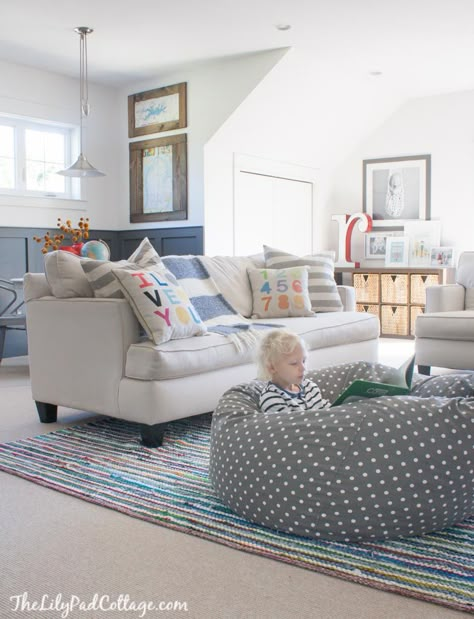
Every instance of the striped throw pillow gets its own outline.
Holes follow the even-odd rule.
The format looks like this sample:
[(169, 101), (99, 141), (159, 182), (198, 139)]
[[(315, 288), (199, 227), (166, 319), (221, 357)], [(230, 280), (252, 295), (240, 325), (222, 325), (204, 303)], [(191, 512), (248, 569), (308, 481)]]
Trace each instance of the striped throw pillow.
[(269, 268), (289, 268), (295, 266), (308, 266), (308, 289), (311, 302), (311, 307), (314, 312), (330, 312), (343, 311), (343, 306), (334, 277), (334, 258), (332, 252), (323, 252), (308, 256), (299, 257), (277, 249), (264, 245), (265, 265)]
[(146, 236), (141, 242), (139, 246), (127, 260), (122, 260), (115, 262), (100, 260), (96, 260), (85, 258), (81, 260), (81, 265), (87, 279), (93, 291), (95, 297), (104, 298), (124, 298), (124, 295), (117, 279), (112, 272), (113, 269), (129, 268), (144, 268), (158, 265), (162, 265), (160, 257)]

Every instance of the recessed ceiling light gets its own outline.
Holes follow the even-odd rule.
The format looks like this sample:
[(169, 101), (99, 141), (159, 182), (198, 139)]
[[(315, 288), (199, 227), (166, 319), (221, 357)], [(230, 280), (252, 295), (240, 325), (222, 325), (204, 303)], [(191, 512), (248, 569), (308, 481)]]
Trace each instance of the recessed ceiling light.
[(286, 31), (292, 28), (290, 24), (278, 24), (274, 27), (279, 30), (282, 31)]
[(370, 71), (369, 74), (371, 76), (377, 77), (383, 75), (382, 71), (381, 71), (375, 70), (377, 71)]

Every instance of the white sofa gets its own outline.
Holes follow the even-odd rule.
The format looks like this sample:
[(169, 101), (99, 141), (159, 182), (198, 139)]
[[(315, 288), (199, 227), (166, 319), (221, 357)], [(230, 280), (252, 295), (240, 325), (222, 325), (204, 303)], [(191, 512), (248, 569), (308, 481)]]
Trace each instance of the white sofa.
[[(142, 441), (149, 446), (160, 445), (167, 421), (212, 411), (223, 393), (235, 384), (255, 378), (253, 350), (239, 351), (225, 336), (214, 333), (203, 336), (172, 340), (158, 345), (140, 335), (139, 324), (129, 302), (123, 298), (98, 298), (71, 296), (64, 298), (55, 297), (52, 290), (58, 283), (49, 281), (44, 274), (27, 273), (24, 280), (30, 369), (32, 392), (42, 423), (57, 420), (57, 406), (63, 406), (108, 415), (142, 424)], [(319, 313), (310, 317), (267, 319), (266, 323), (283, 324), (302, 335), (308, 347), (308, 370), (354, 360), (377, 361), (379, 324), (375, 315), (355, 312), (354, 289), (341, 285), (338, 289), (345, 311)], [(245, 266), (251, 258), (217, 258), (212, 275), (220, 273), (219, 289), (225, 296), (227, 292), (223, 274), (226, 269), (245, 283), (247, 276)], [(239, 305), (251, 303), (239, 288)], [(213, 259), (205, 257), (211, 267)], [(223, 259), (227, 268), (221, 270)]]

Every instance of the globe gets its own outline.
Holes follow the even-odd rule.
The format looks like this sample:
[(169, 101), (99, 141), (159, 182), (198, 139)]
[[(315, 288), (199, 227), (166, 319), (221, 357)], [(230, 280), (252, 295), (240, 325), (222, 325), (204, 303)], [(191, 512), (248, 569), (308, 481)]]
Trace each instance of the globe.
[(81, 251), (81, 255), (84, 257), (91, 258), (97, 260), (108, 260), (110, 257), (110, 250), (108, 246), (104, 241), (100, 240), (92, 240), (87, 242), (82, 246)]

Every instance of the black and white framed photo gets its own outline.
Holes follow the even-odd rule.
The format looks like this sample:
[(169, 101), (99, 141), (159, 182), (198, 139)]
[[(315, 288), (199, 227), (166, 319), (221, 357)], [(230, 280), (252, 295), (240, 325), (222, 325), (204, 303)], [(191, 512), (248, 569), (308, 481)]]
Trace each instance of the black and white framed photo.
[(396, 235), (401, 236), (402, 232), (381, 231), (379, 232), (370, 232), (365, 234), (365, 251), (364, 253), (365, 259), (374, 260), (385, 260), (387, 243), (387, 237)]
[(407, 221), (430, 220), (431, 155), (417, 155), (411, 156), (363, 160), (363, 211), (372, 217), (374, 227), (381, 226), (398, 226), (403, 224)]

